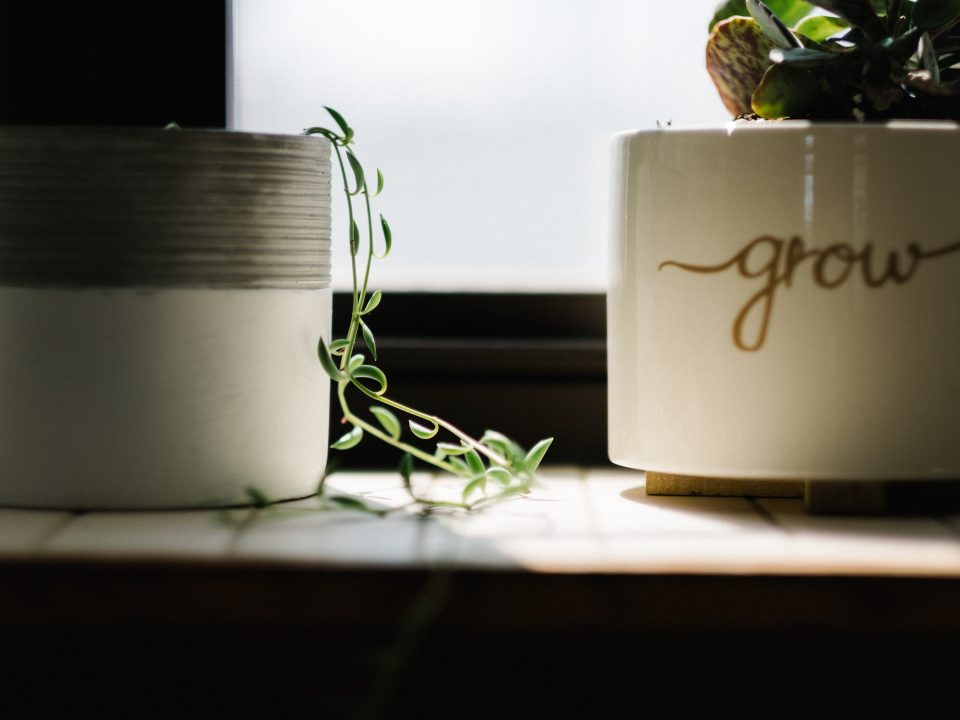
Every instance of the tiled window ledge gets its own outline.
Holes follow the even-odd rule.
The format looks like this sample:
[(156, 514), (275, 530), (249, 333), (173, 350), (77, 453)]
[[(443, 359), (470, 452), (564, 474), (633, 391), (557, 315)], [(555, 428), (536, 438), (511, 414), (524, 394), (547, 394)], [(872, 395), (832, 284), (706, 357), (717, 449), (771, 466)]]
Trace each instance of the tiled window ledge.
[[(427, 520), (405, 512), (378, 518), (346, 510), (318, 511), (313, 499), (281, 504), (265, 510), (235, 510), (230, 523), (217, 511), (67, 513), (0, 509), (0, 561), (113, 562), (264, 564), (359, 571), (379, 569), (410, 570), (438, 568), (560, 574), (644, 574), (838, 576), (960, 578), (960, 515), (867, 518), (810, 516), (803, 511), (802, 500), (646, 496), (642, 474), (618, 469), (551, 469), (544, 474), (544, 485), (531, 494), (472, 515), (438, 513)], [(405, 499), (397, 475), (382, 473), (342, 474), (332, 477), (331, 487), (390, 507)]]
[[(383, 519), (347, 511), (317, 512), (309, 499), (262, 510), (237, 510), (230, 524), (211, 511), (70, 514), (0, 510), (0, 677), (41, 709), (27, 717), (60, 715), (79, 707), (120, 712), (147, 706), (146, 716), (180, 717), (185, 706), (205, 717), (314, 717), (381, 717), (627, 717), (650, 699), (672, 698), (678, 712), (734, 707), (750, 715), (785, 717), (822, 711), (825, 683), (844, 687), (840, 700), (831, 694), (830, 711), (912, 716), (952, 706), (952, 665), (937, 658), (960, 641), (960, 518), (948, 515), (872, 518), (809, 516), (798, 500), (646, 496), (642, 474), (610, 469), (550, 469), (536, 492), (474, 515), (436, 515), (426, 520), (401, 512)], [(398, 479), (390, 474), (341, 474), (331, 479), (332, 486), (389, 505), (403, 501)], [(500, 692), (475, 683), (491, 674), (523, 694), (504, 716)]]

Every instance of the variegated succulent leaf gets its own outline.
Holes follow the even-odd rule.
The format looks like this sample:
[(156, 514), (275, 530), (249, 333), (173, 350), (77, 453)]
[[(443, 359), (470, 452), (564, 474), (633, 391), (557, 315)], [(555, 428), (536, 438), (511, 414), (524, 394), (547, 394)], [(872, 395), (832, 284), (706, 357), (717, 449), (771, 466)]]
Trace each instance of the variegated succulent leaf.
[(734, 16), (722, 21), (715, 26), (707, 43), (706, 54), (707, 69), (727, 110), (736, 116), (752, 112), (752, 95), (772, 63), (769, 54), (774, 45), (765, 35), (757, 23), (750, 17)]

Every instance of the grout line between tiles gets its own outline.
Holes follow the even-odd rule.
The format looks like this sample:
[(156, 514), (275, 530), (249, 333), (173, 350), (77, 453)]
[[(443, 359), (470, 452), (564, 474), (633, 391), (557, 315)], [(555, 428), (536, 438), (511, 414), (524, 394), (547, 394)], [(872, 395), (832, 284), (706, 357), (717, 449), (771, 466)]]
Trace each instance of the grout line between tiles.
[(73, 523), (81, 517), (90, 513), (84, 511), (70, 511), (41, 536), (36, 545), (36, 549), (43, 551), (47, 549), (62, 532), (66, 530), (67, 526)]
[(600, 518), (599, 503), (594, 495), (597, 485), (596, 480), (591, 481), (591, 474), (589, 468), (579, 468), (578, 479), (587, 509), (588, 530), (591, 537), (595, 539), (602, 555), (609, 555), (614, 541), (602, 531), (602, 524)]
[(791, 532), (789, 528), (785, 527), (770, 511), (759, 502), (757, 498), (751, 497), (747, 497), (745, 498), (752, 507), (761, 517), (765, 521), (771, 526), (777, 529), (787, 533)]
[(237, 554), (242, 535), (250, 527), (256, 522), (261, 512), (261, 508), (250, 508), (248, 516), (239, 522), (233, 532), (224, 550), (224, 555), (227, 557), (233, 556)]
[(581, 467), (577, 469), (577, 481), (586, 505), (589, 531), (592, 535), (602, 539), (600, 531), (600, 523), (598, 515), (598, 509), (596, 501), (591, 491), (593, 485), (588, 482), (589, 474), (589, 469)]

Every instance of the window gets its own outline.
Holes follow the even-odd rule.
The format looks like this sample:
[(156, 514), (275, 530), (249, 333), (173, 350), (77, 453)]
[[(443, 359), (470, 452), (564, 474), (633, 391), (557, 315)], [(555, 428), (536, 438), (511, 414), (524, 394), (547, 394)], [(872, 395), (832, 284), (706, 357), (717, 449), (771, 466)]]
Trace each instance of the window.
[[(716, 0), (659, 3), (652, 0), (381, 0), (196, 3), (174, 0), (165, 4), (107, 3), (64, 7), (51, 26), (46, 7), (23, 3), (5, 8), (1, 30), (8, 68), (29, 68), (0, 74), (4, 99), (0, 122), (35, 123), (218, 127), (293, 133), (324, 119), (323, 103), (344, 111), (361, 134), (362, 154), (385, 169), (387, 184), (382, 209), (395, 229), (397, 251), (376, 270), (376, 285), (391, 291), (375, 316), (381, 358), (399, 398), (442, 414), (475, 433), (492, 425), (528, 445), (548, 433), (556, 436), (549, 462), (602, 463), (606, 457), (604, 302), (609, 134), (663, 122), (701, 124), (726, 118), (703, 69), (705, 27)], [(348, 463), (393, 464), (397, 459), (371, 442), (362, 453), (344, 454)], [(334, 267), (348, 267), (341, 253)], [(345, 297), (334, 300), (341, 314)]]
[[(705, 29), (717, 0), (688, 0), (682, 3), (647, 0), (367, 0), (266, 3), (259, 0), (233, 0), (232, 126), (244, 130), (296, 132), (307, 126), (329, 122), (323, 104), (342, 111), (359, 132), (358, 153), (383, 168), (387, 184), (379, 206), (393, 226), (397, 251), (374, 271), (378, 288), (443, 291), (600, 292), (605, 288), (608, 148), (612, 132), (670, 122), (693, 125), (727, 119), (704, 68)], [(338, 242), (345, 220), (335, 217), (334, 285), (348, 288), (346, 244)]]

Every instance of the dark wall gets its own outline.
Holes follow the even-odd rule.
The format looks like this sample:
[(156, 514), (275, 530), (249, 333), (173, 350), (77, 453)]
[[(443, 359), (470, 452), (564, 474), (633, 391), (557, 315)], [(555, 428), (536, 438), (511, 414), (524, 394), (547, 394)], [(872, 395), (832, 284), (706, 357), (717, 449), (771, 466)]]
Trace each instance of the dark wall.
[(0, 124), (58, 124), (163, 126), (173, 121), (184, 127), (224, 127), (226, 115), (226, 3), (222, 0), (143, 2), (94, 1), (79, 3), (48, 3), (3, 0), (0, 4)]

